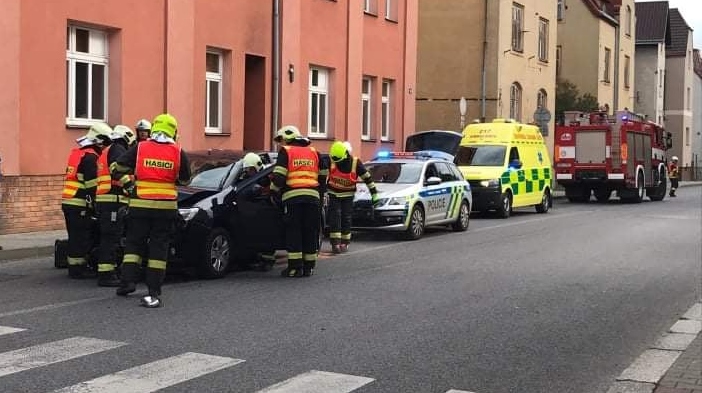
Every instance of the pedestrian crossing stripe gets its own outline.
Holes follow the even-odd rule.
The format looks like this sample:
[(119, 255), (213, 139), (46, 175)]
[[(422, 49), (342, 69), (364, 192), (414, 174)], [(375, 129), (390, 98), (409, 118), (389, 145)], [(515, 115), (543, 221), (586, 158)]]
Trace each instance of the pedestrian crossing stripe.
[(8, 352), (0, 353), (0, 377), (35, 368), (70, 360), (76, 358), (101, 352), (127, 345), (127, 343), (83, 337), (75, 337), (57, 341), (33, 346)]
[(375, 380), (371, 378), (313, 370), (311, 371), (294, 377), (259, 391), (256, 393), (349, 393)]
[(10, 327), (0, 326), (0, 336), (10, 334), (15, 333), (26, 330), (27, 329), (18, 328), (14, 328)]
[(217, 371), (242, 363), (244, 360), (190, 352), (179, 355), (163, 359), (121, 371), (54, 391), (54, 393), (150, 393)]

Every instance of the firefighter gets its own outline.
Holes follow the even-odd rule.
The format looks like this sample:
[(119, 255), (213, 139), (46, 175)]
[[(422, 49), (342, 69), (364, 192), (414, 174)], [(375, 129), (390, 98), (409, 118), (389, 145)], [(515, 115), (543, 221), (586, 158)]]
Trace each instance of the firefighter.
[[(169, 246), (174, 234), (177, 212), (177, 183), (183, 184), (188, 182), (191, 176), (190, 167), (186, 154), (175, 142), (177, 134), (177, 121), (171, 114), (160, 114), (154, 119), (149, 140), (141, 142), (131, 148), (117, 160), (113, 171), (120, 177), (123, 185), (130, 192), (128, 224), (125, 252), (122, 263), (122, 274), (120, 287), (115, 291), (118, 296), (126, 296), (135, 291), (141, 263), (148, 249), (148, 260), (146, 270), (146, 283), (148, 287), (148, 295), (142, 298), (140, 304), (148, 308), (161, 307), (161, 287), (165, 276)], [(134, 176), (134, 182), (129, 175), (130, 171)]]
[(146, 140), (150, 137), (151, 129), (151, 124), (147, 119), (142, 119), (137, 122), (135, 128), (137, 135), (136, 142), (138, 143), (142, 142)]
[(118, 124), (110, 135), (111, 143), (102, 149), (98, 160), (97, 187), (95, 200), (100, 230), (100, 238), (97, 267), (98, 275), (98, 286), (111, 287), (117, 287), (120, 282), (116, 272), (116, 268), (120, 241), (124, 233), (123, 218), (120, 213), (126, 205), (128, 201), (127, 197), (123, 195), (122, 187), (118, 179), (112, 179), (110, 168), (134, 140), (134, 134), (128, 127)]
[(670, 165), (669, 163), (668, 173), (671, 183), (671, 188), (669, 194), (670, 197), (676, 197), (675, 192), (679, 185), (679, 176), (680, 178), (678, 163), (678, 156), (672, 156)]
[(327, 186), (327, 192), (329, 196), (329, 206), (330, 240), (332, 248), (332, 252), (336, 254), (346, 252), (350, 243), (353, 207), (353, 202), (356, 190), (356, 184), (360, 178), (367, 186), (371, 194), (371, 198), (374, 205), (378, 202), (378, 193), (371, 175), (363, 165), (359, 158), (353, 156), (344, 142), (336, 141), (331, 145), (329, 154), (331, 161)]
[(98, 158), (101, 151), (101, 144), (106, 143), (112, 130), (106, 123), (98, 123), (91, 126), (87, 134), (77, 140), (78, 146), (70, 152), (65, 173), (62, 197), (62, 210), (64, 215), (68, 237), (68, 273), (70, 278), (78, 279), (94, 277), (93, 273), (88, 266), (87, 257), (93, 245), (93, 227), (94, 202), (97, 186)]
[(273, 174), (271, 191), (280, 193), (284, 211), (286, 247), (288, 255), (288, 267), (281, 272), (282, 277), (308, 277), (314, 274), (319, 246), (319, 239), (321, 200), (326, 188), (326, 178), (328, 170), (320, 155), (314, 147), (310, 146), (309, 140), (302, 137), (296, 126), (284, 126), (278, 132), (282, 137), (285, 144), (279, 151)]

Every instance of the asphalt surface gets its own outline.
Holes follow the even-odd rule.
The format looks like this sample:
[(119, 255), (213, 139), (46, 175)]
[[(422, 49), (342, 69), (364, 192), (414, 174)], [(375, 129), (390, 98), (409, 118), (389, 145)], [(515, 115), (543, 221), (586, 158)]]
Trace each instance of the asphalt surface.
[[(151, 310), (138, 307), (138, 295), (125, 299), (114, 296), (113, 289), (96, 287), (94, 281), (70, 281), (65, 270), (54, 270), (51, 257), (0, 263), (0, 392), (49, 392), (148, 363), (192, 352), (202, 357), (166, 364), (185, 381), (166, 388), (162, 392), (255, 392), (312, 370), (345, 374), (326, 388), (279, 388), (269, 392), (445, 392), (453, 390), (482, 393), (531, 392), (585, 393), (606, 392), (615, 379), (701, 296), (702, 186), (678, 189), (679, 198), (639, 204), (571, 204), (562, 200), (545, 216), (526, 209), (505, 220), (477, 215), (471, 218), (470, 228), (465, 234), (436, 229), (417, 242), (396, 241), (390, 236), (364, 235), (357, 237), (349, 254), (323, 259), (314, 278), (282, 279), (277, 273), (239, 272), (217, 281), (194, 281), (172, 276), (164, 289), (164, 308)], [(187, 364), (212, 366), (190, 380)], [(63, 392), (94, 392), (86, 384)], [(70, 360), (52, 362), (51, 356), (70, 355)], [(148, 383), (121, 390), (134, 392)], [(27, 353), (21, 349), (46, 344)], [(55, 342), (82, 336), (76, 342)]]

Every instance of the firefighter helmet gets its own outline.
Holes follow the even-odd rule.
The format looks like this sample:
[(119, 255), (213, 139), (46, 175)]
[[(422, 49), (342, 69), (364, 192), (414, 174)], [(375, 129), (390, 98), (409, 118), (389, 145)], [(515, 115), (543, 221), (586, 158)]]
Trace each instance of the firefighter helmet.
[(125, 125), (116, 125), (113, 131), (110, 135), (111, 140), (117, 140), (122, 139), (128, 144), (126, 145), (131, 145), (135, 140), (135, 135), (133, 131), (129, 127)]
[(92, 125), (84, 136), (76, 140), (78, 144), (82, 147), (104, 143), (110, 141), (110, 135), (113, 131), (111, 127), (104, 122), (100, 122)]
[(275, 139), (277, 142), (281, 142), (283, 140), (287, 142), (291, 141), (302, 136), (298, 128), (292, 125), (287, 125), (280, 128), (277, 132)]
[(177, 133), (177, 121), (175, 117), (167, 113), (159, 115), (155, 117), (152, 123), (151, 134), (161, 133), (167, 137), (175, 140)]
[(138, 121), (135, 127), (136, 130), (139, 131), (150, 131), (151, 129), (151, 124), (148, 120), (144, 119), (142, 119)]
[(336, 141), (331, 145), (329, 154), (332, 161), (337, 162), (341, 161), (346, 158), (347, 154), (348, 154), (348, 150), (344, 143), (340, 141)]
[(349, 154), (353, 153), (352, 152), (352, 146), (350, 142), (346, 141), (344, 142), (343, 143), (345, 147), (346, 147)]
[(259, 155), (252, 152), (248, 152), (243, 158), (243, 169), (255, 168), (257, 172), (263, 169), (264, 165)]
[(676, 162), (678, 161), (678, 157), (676, 156), (672, 156), (672, 161)]

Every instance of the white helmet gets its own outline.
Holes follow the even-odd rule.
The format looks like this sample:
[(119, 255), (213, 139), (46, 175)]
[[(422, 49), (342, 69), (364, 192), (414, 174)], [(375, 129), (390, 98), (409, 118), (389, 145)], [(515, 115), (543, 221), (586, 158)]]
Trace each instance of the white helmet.
[(264, 165), (261, 158), (258, 154), (252, 152), (248, 152), (242, 159), (243, 163), (243, 169), (247, 169), (252, 167), (256, 169), (257, 172), (262, 170)]
[(302, 135), (297, 127), (292, 125), (287, 125), (282, 127), (278, 130), (276, 135), (275, 140), (279, 142), (283, 140), (287, 141), (291, 141), (297, 138), (301, 138)]
[(82, 147), (94, 145), (98, 145), (103, 143), (110, 139), (110, 135), (113, 131), (111, 127), (103, 122), (93, 124), (85, 135), (75, 140)]
[(347, 141), (343, 142), (343, 143), (347, 150), (350, 155), (352, 152), (352, 146), (350, 142)]
[(149, 121), (145, 119), (140, 119), (135, 126), (135, 128), (137, 131), (141, 131), (145, 130), (150, 131), (152, 126), (150, 122)]
[(131, 145), (135, 140), (135, 135), (133, 131), (127, 126), (123, 125), (118, 125), (114, 127), (113, 131), (110, 135), (110, 139), (115, 140), (123, 139), (127, 144), (127, 145)]
[(672, 161), (676, 161), (676, 162), (678, 161), (678, 157), (676, 156), (672, 156)]

